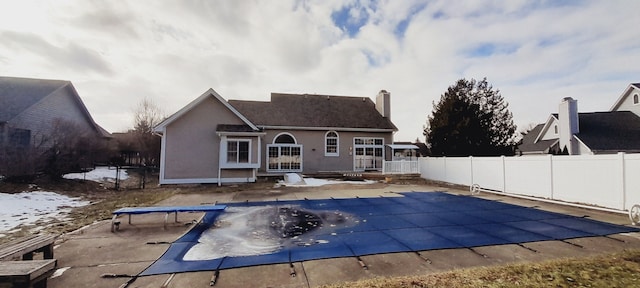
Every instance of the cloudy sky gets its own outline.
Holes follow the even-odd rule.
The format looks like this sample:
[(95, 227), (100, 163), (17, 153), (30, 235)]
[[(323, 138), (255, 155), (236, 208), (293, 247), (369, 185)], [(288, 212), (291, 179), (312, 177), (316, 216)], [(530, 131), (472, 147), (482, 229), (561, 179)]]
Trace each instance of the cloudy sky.
[(272, 92), (302, 93), (374, 97), (381, 88), (390, 91), (392, 99), (392, 121), (401, 129), (394, 138), (398, 141), (423, 140), (422, 129), (435, 101), (459, 78), (487, 79), (505, 98), (518, 126), (544, 122), (550, 113), (556, 112), (561, 99), (568, 96), (578, 99), (580, 112), (607, 111), (630, 83), (640, 82), (640, 16), (640, 1), (522, 1), (518, 0), (488, 1), (394, 1), (294, 0), (178, 1), (144, 0), (126, 1), (38, 1), (0, 1), (0, 75), (7, 76), (68, 80), (73, 83), (95, 120), (110, 132), (124, 131), (133, 126), (133, 109), (143, 98), (151, 99), (167, 114), (172, 114), (211, 87), (225, 98), (268, 101)]

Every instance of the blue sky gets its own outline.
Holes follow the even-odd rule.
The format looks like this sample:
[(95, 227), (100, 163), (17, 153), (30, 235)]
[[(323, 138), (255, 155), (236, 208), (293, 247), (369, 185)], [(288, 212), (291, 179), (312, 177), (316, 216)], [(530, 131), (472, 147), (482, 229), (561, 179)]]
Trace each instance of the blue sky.
[(640, 81), (640, 36), (637, 13), (640, 9), (640, 1), (528, 1), (524, 0), (432, 1), (407, 0), (399, 1), (279, 0), (191, 1), (89, 1), (75, 0), (45, 1), (0, 1), (0, 75), (71, 80), (97, 122), (111, 132), (123, 131), (133, 126), (132, 109), (145, 97), (154, 101), (168, 114), (174, 113), (211, 87), (227, 99), (268, 100), (271, 92), (304, 93), (373, 97), (382, 89), (392, 92), (392, 121), (400, 128), (395, 138), (400, 141), (423, 139), (422, 130), (435, 100), (460, 78), (486, 79), (504, 96), (519, 128), (545, 121), (550, 113), (555, 113), (560, 100), (565, 97), (576, 98), (581, 112), (607, 111), (629, 84)]

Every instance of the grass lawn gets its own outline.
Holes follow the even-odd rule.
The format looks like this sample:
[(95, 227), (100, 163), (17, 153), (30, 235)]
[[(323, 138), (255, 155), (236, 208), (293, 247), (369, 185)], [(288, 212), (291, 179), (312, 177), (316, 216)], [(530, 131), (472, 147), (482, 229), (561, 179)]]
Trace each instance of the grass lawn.
[(339, 288), (352, 287), (356, 288), (373, 287), (388, 288), (411, 287), (640, 287), (640, 250), (631, 250), (618, 253), (583, 258), (576, 258), (553, 260), (536, 263), (527, 263), (456, 270), (449, 272), (417, 276), (389, 278), (379, 278), (322, 286), (326, 288)]

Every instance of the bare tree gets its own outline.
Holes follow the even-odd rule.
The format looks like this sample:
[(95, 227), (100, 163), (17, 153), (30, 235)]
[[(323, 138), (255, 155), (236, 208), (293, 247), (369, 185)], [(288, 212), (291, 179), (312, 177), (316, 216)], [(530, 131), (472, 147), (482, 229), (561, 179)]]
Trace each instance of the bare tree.
[(156, 166), (159, 164), (161, 139), (153, 133), (154, 127), (160, 123), (165, 117), (160, 108), (151, 100), (145, 97), (137, 106), (134, 112), (134, 128), (133, 130), (139, 150), (140, 157), (144, 165), (151, 166)]

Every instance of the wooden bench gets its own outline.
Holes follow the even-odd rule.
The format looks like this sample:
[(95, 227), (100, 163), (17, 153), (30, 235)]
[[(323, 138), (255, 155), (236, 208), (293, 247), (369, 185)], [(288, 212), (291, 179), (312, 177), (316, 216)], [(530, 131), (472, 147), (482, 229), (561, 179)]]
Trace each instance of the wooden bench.
[[(52, 273), (57, 264), (55, 259), (46, 259), (44, 260), (16, 261), (0, 261), (0, 287), (32, 288), (47, 288), (47, 279)], [(10, 286), (3, 285), (8, 283)]]
[(0, 260), (4, 261), (7, 260), (15, 260), (19, 259), (26, 260), (33, 260), (33, 254), (37, 252), (43, 252), (43, 259), (54, 259), (54, 254), (53, 245), (57, 236), (53, 235), (47, 234), (36, 234), (11, 241), (0, 245)]
[(116, 220), (118, 216), (123, 215), (128, 215), (128, 223), (131, 224), (131, 215), (137, 214), (160, 213), (166, 213), (164, 219), (164, 228), (166, 229), (167, 220), (169, 215), (173, 212), (175, 217), (175, 222), (177, 222), (177, 212), (203, 212), (220, 211), (225, 209), (227, 205), (199, 205), (197, 206), (167, 206), (145, 207), (128, 207), (119, 209), (112, 212), (113, 216), (111, 224), (111, 232), (114, 232), (119, 229), (120, 222)]

